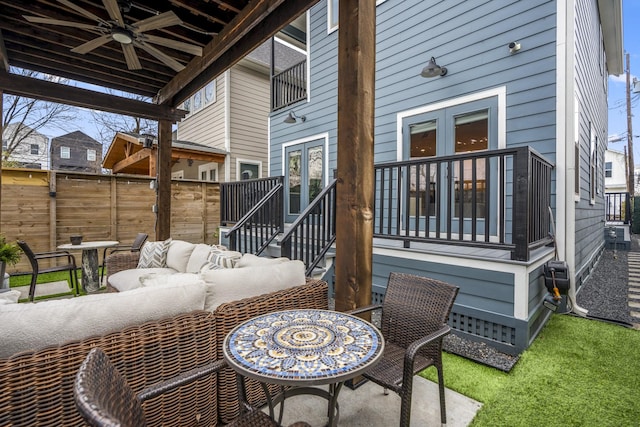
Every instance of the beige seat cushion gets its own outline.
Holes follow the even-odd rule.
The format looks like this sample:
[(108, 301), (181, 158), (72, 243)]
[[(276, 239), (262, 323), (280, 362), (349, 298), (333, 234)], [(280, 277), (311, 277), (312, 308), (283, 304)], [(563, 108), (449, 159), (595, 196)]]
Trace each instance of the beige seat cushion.
[(306, 282), (304, 264), (298, 260), (241, 268), (204, 270), (201, 274), (207, 285), (207, 300), (204, 305), (206, 310), (213, 311), (222, 303), (238, 300), (302, 285)]
[(129, 269), (121, 271), (109, 276), (108, 279), (109, 285), (121, 292), (132, 290), (141, 287), (140, 278), (143, 276), (150, 274), (172, 274), (176, 273), (176, 270), (169, 268), (137, 268), (133, 269)]
[(118, 331), (129, 326), (203, 309), (205, 298), (205, 286), (200, 282), (188, 286), (173, 285), (136, 289), (129, 292), (97, 294), (68, 299), (44, 301), (36, 303), (10, 304), (0, 306), (0, 335), (2, 342), (0, 349), (0, 359), (22, 351), (39, 349), (52, 345), (61, 345), (68, 342)]
[(180, 240), (172, 240), (167, 251), (166, 262), (166, 266), (182, 273), (186, 272), (187, 265), (194, 249), (195, 249), (196, 245), (192, 243)]
[(262, 257), (253, 254), (247, 253), (242, 255), (241, 259), (235, 263), (234, 268), (243, 268), (251, 266), (267, 265), (271, 265), (285, 262), (289, 261), (289, 258), (283, 257), (276, 258)]
[(212, 246), (205, 244), (197, 244), (193, 250), (191, 254), (185, 270), (186, 273), (199, 273), (199, 272), (203, 265), (207, 262)]

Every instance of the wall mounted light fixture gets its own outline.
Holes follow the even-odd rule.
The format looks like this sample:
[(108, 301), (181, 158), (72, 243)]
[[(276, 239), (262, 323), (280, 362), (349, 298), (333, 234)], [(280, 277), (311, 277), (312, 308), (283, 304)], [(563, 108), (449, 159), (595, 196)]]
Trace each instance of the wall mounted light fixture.
[(300, 122), (305, 122), (306, 120), (306, 116), (302, 115), (303, 116), (297, 116), (294, 111), (290, 111), (288, 115), (284, 120), (283, 122), (289, 124), (296, 123), (298, 118), (302, 121)]
[(513, 53), (511, 54), (518, 52), (521, 48), (521, 46), (519, 42), (510, 42), (508, 46), (510, 53)]
[(447, 68), (442, 66), (437, 65), (435, 58), (431, 56), (431, 58), (427, 65), (422, 69), (421, 76), (426, 78), (430, 78), (438, 76), (445, 76), (447, 73)]

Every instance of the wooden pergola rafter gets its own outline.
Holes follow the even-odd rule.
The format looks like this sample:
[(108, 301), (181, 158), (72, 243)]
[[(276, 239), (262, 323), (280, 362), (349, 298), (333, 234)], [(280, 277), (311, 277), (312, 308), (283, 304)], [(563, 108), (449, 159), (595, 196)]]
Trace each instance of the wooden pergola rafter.
[[(114, 39), (82, 55), (69, 51), (101, 35), (92, 29), (29, 22), (24, 15), (95, 25), (87, 17), (57, 0), (0, 0), (0, 99), (4, 93), (63, 103), (80, 107), (157, 120), (159, 124), (157, 161), (158, 197), (157, 240), (170, 237), (170, 181), (172, 124), (186, 115), (177, 106), (199, 88), (231, 67), (319, 0), (135, 0), (130, 10), (122, 12), (124, 21), (131, 24), (164, 12), (173, 11), (183, 23), (149, 31), (150, 35), (202, 47), (202, 57), (163, 46), (155, 46), (160, 52), (184, 65), (184, 69), (178, 73), (156, 57), (141, 49), (136, 49), (142, 69), (129, 70), (121, 47)], [(370, 302), (371, 287), (373, 148), (373, 113), (375, 54), (375, 2), (371, 0), (340, 0), (339, 58), (338, 71), (338, 230), (336, 272), (336, 307), (344, 309)], [(10, 74), (10, 66), (32, 70), (82, 82), (153, 98), (153, 102), (142, 102), (103, 93)], [(102, 19), (110, 19), (104, 0), (68, 0)]]

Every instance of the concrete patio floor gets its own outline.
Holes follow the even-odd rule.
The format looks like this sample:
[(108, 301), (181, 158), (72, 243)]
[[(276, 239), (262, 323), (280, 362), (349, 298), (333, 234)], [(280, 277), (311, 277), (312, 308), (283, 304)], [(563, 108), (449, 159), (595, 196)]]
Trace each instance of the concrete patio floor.
[[(381, 387), (371, 382), (367, 382), (355, 390), (343, 386), (339, 395), (340, 415), (338, 425), (346, 427), (388, 427), (397, 426), (399, 422), (400, 406), (400, 399), (398, 395), (391, 392), (385, 396)], [(417, 376), (414, 380), (412, 405), (411, 426), (441, 426), (440, 420), (439, 401), (437, 384)], [(314, 427), (326, 425), (326, 401), (320, 397), (302, 395), (287, 399), (285, 403), (285, 410), (282, 425), (286, 426), (296, 421), (306, 421)], [(478, 402), (447, 388), (446, 392), (447, 427), (459, 427), (468, 426), (482, 405)]]

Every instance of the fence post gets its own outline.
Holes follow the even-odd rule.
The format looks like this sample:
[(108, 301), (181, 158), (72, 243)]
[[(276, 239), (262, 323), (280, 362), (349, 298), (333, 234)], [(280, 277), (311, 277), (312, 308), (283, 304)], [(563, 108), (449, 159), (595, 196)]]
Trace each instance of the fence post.
[(514, 160), (513, 218), (513, 242), (515, 245), (514, 251), (512, 251), (511, 258), (515, 260), (526, 261), (529, 259), (529, 244), (528, 240), (530, 223), (530, 202), (529, 198), (530, 194), (529, 188), (531, 176), (530, 165), (531, 165), (529, 147), (521, 147), (517, 149)]

